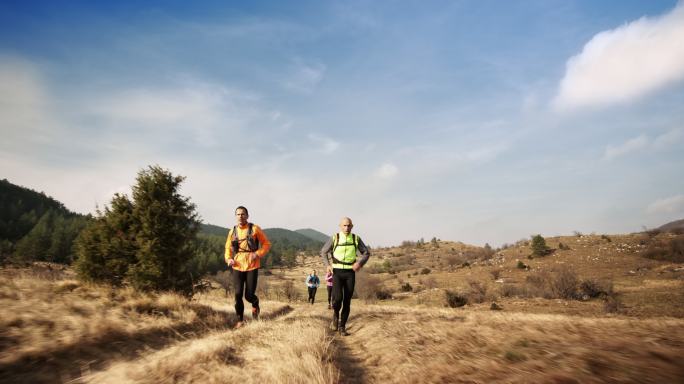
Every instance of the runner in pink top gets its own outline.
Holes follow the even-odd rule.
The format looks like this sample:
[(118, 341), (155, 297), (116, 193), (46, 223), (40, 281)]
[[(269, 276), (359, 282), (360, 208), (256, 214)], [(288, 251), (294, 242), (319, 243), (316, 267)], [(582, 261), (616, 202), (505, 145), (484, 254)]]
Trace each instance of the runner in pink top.
[(331, 309), (332, 296), (333, 278), (333, 274), (331, 271), (327, 271), (326, 276), (325, 275), (327, 289), (328, 299), (328, 309)]

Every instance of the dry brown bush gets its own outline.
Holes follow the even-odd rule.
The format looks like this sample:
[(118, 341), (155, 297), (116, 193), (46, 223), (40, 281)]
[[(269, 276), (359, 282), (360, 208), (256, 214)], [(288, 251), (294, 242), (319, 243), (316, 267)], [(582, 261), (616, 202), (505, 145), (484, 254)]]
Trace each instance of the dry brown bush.
[(434, 277), (430, 276), (431, 277), (427, 277), (420, 279), (419, 278), (419, 283), (423, 285), (426, 289), (433, 289), (437, 287), (437, 281)]
[(487, 295), (487, 286), (478, 281), (472, 280), (468, 282), (469, 290), (467, 298), (469, 303), (481, 303), (486, 301)]
[(294, 283), (292, 280), (286, 280), (282, 285), (279, 290), (278, 296), (290, 302), (295, 302), (300, 300), (301, 296)]
[(382, 281), (377, 277), (361, 271), (356, 273), (355, 293), (357, 297), (366, 301), (371, 302), (378, 300), (383, 300), (390, 299), (392, 296), (391, 292), (383, 286)]
[(445, 293), (445, 297), (446, 303), (450, 308), (454, 308), (461, 307), (468, 303), (468, 298), (464, 295), (456, 291), (446, 290)]
[(577, 298), (577, 293), (579, 282), (579, 280), (575, 272), (568, 267), (562, 266), (556, 270), (553, 278), (550, 282), (550, 286), (555, 298), (568, 299), (572, 299)]
[(680, 263), (684, 263), (684, 235), (677, 235), (673, 237), (667, 236), (660, 236), (656, 237), (659, 233), (653, 234), (655, 235), (650, 236), (647, 242), (647, 248), (642, 253), (642, 257), (654, 260), (666, 261)]

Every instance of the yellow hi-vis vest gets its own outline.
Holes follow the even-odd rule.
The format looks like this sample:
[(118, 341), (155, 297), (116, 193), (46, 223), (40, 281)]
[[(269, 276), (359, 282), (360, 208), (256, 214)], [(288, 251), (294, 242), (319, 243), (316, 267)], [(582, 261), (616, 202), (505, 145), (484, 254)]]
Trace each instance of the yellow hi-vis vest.
[(354, 234), (344, 235), (337, 232), (333, 237), (333, 250), (332, 254), (333, 258), (332, 265), (333, 269), (351, 269), (356, 260), (356, 253), (358, 246), (358, 237)]

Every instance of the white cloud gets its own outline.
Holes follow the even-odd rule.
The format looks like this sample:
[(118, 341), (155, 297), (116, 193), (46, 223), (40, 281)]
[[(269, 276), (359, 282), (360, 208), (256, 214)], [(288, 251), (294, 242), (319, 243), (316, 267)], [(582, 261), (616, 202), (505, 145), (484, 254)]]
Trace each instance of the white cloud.
[(508, 149), (508, 145), (504, 143), (499, 143), (497, 144), (491, 144), (493, 145), (479, 147), (465, 153), (464, 158), (467, 162), (485, 162), (493, 160), (497, 158), (500, 154), (504, 152)]
[(629, 153), (637, 151), (643, 149), (649, 145), (650, 141), (648, 137), (642, 134), (641, 136), (631, 139), (620, 145), (616, 146), (608, 145), (606, 148), (604, 155), (604, 160), (611, 160), (618, 157), (623, 156)]
[(581, 53), (569, 59), (566, 65), (566, 73), (560, 84), (558, 93), (553, 103), (556, 108), (560, 110), (622, 102), (634, 99), (683, 79), (684, 73), (684, 3), (679, 3), (670, 13), (654, 18), (644, 17), (615, 29), (601, 32), (594, 36), (584, 47)]
[(379, 177), (383, 179), (391, 179), (398, 175), (399, 170), (396, 165), (395, 165), (391, 163), (386, 163), (382, 165), (381, 165), (377, 171), (376, 170), (376, 175)]
[(641, 135), (616, 146), (610, 145), (607, 146), (604, 153), (604, 160), (612, 160), (619, 157), (642, 150), (655, 151), (662, 151), (679, 143), (684, 136), (681, 129), (674, 129), (659, 135), (652, 139), (646, 135)]
[(314, 134), (309, 134), (308, 137), (316, 146), (315, 151), (326, 154), (331, 154), (335, 152), (339, 147), (340, 143), (330, 138), (324, 137)]
[(17, 145), (14, 140), (44, 141), (48, 139), (50, 132), (57, 124), (52, 112), (52, 104), (48, 96), (47, 88), (37, 68), (29, 61), (14, 57), (0, 57), (0, 131), (3, 136), (3, 142), (8, 145)]
[(300, 93), (312, 93), (323, 78), (326, 70), (326, 66), (320, 63), (316, 63), (308, 64), (304, 63), (300, 60), (295, 60), (294, 68), (290, 76), (283, 83), (285, 87)]
[(684, 136), (682, 130), (683, 129), (674, 129), (656, 137), (653, 141), (653, 146), (659, 149), (668, 147), (676, 144), (680, 142)]
[(121, 127), (135, 130), (137, 138), (144, 133), (152, 134), (159, 138), (172, 137), (179, 134), (184, 134), (190, 142), (206, 147), (215, 147), (223, 144), (220, 139), (228, 134), (233, 135), (244, 129), (252, 121), (260, 119), (271, 122), (280, 118), (279, 114), (257, 110), (254, 106), (255, 96), (199, 82), (189, 82), (178, 86), (166, 88), (144, 87), (110, 91), (106, 97), (92, 101), (88, 107), (89, 113), (97, 117), (104, 126), (117, 131), (118, 136), (122, 136)]
[(646, 209), (647, 213), (675, 213), (684, 212), (684, 195), (681, 194), (658, 200), (650, 204)]

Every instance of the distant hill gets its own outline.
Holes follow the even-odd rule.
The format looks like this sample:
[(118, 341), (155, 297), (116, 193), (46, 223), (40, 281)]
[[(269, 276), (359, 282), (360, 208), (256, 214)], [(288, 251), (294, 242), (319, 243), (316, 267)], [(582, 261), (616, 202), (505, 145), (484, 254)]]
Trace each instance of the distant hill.
[(228, 228), (210, 224), (206, 224), (202, 223), (200, 226), (199, 234), (211, 235), (220, 236), (224, 238), (226, 238), (228, 233)]
[(70, 211), (60, 202), (40, 192), (14, 184), (3, 178), (0, 182), (0, 261), (7, 259), (15, 261), (45, 261), (67, 263), (73, 259), (72, 244), (79, 232), (87, 223), (90, 218)]
[(298, 232), (280, 228), (266, 228), (264, 231), (272, 243), (281, 245), (287, 248), (291, 247), (303, 251), (318, 251), (323, 245), (322, 241), (315, 240)]
[[(325, 241), (327, 241), (328, 236), (322, 233), (312, 229), (301, 229), (294, 231), (282, 228), (264, 228), (264, 232), (272, 243), (286, 243), (293, 246), (299, 250), (303, 250), (316, 248), (320, 249)], [(200, 233), (206, 235), (210, 235), (226, 237), (230, 228), (209, 224), (201, 224), (200, 229)]]
[(319, 241), (325, 243), (330, 237), (330, 236), (318, 231), (317, 231), (313, 229), (307, 228), (305, 229), (300, 229), (293, 231), (300, 234), (301, 234), (314, 240)]
[(37, 192), (31, 189), (16, 185), (3, 178), (0, 182), (0, 239), (4, 239), (11, 242), (15, 242), (25, 236), (35, 225), (44, 214), (50, 211), (62, 216), (77, 216), (77, 214), (71, 212), (60, 202), (46, 195), (42, 192)]
[(667, 232), (680, 231), (684, 230), (684, 219), (680, 219), (680, 220), (673, 221), (665, 224), (659, 227), (658, 226), (658, 230)]

